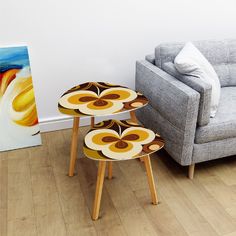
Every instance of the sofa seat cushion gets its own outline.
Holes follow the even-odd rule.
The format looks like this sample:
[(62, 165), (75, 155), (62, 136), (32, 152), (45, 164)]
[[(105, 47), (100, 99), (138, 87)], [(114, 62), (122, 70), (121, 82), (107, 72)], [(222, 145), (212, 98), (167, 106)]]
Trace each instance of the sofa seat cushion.
[(196, 131), (195, 142), (199, 144), (219, 140), (236, 137), (236, 87), (223, 87), (225, 88), (221, 88), (221, 96), (219, 106), (216, 114), (214, 118), (210, 118), (210, 122), (205, 126), (197, 127)]

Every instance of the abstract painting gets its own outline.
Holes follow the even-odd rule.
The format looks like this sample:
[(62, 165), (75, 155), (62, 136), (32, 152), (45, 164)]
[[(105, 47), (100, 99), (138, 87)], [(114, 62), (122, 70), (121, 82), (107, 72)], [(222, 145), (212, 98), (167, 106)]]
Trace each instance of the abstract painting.
[(10, 47), (0, 48), (0, 151), (4, 151), (32, 146), (41, 145), (41, 138), (39, 129), (37, 112), (33, 86), (27, 46), (20, 46), (18, 47)]

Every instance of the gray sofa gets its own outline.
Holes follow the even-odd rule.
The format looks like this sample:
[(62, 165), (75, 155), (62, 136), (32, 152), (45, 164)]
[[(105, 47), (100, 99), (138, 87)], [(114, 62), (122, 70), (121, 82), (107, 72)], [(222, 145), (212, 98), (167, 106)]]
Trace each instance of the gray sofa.
[(137, 111), (137, 115), (140, 121), (146, 126), (160, 133), (166, 142), (165, 149), (178, 163), (184, 166), (189, 166), (189, 177), (193, 178), (195, 163), (211, 160), (228, 156), (236, 155), (236, 40), (226, 40), (222, 41), (199, 41), (193, 42), (213, 66), (220, 79), (221, 87), (221, 97), (219, 107), (216, 116), (210, 119), (211, 85), (197, 78), (180, 74), (175, 68), (173, 62), (175, 57), (184, 45), (184, 43), (168, 43), (162, 44), (155, 48), (155, 54), (146, 56), (146, 60), (137, 61), (136, 66), (136, 89), (144, 94), (149, 100), (149, 105)]

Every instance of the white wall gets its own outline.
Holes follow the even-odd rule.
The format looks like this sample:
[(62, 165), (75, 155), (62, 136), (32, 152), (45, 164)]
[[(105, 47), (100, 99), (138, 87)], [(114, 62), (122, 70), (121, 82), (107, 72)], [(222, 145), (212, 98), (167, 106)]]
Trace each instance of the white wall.
[(38, 1), (30, 0), (8, 0), (1, 2), (0, 27), (1, 31), (0, 38), (0, 45), (25, 44), (29, 45), (32, 70), (40, 121), (47, 121), (64, 118), (57, 110), (57, 101), (62, 92), (77, 84), (88, 81), (104, 81), (134, 87), (135, 60), (144, 58), (146, 54), (153, 52), (155, 46), (164, 41), (181, 41), (201, 39), (213, 39), (236, 38), (236, 16), (235, 12), (236, 4), (235, 0), (180, 0), (176, 1), (172, 0), (69, 0), (42, 0)]

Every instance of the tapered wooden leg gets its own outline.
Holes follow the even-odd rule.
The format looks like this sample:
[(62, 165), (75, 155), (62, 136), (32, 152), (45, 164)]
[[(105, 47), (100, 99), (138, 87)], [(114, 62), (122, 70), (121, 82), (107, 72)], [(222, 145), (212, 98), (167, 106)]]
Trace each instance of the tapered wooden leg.
[(190, 166), (189, 164), (188, 175), (189, 179), (193, 179), (194, 176), (195, 164), (191, 164)]
[(110, 160), (108, 163), (108, 179), (111, 180), (112, 178), (112, 164), (113, 164)]
[(157, 203), (158, 205), (158, 200), (155, 186), (153, 174), (151, 165), (150, 156), (148, 155), (144, 157), (143, 158), (145, 165), (148, 181), (149, 186), (152, 200), (152, 203), (156, 205)]
[(133, 111), (130, 111), (130, 115), (131, 121), (138, 124), (138, 120), (136, 116), (134, 109)]
[(97, 178), (96, 189), (94, 203), (92, 217), (93, 220), (97, 220), (99, 215), (100, 206), (102, 193), (104, 179), (106, 166), (106, 161), (101, 161), (99, 162)]
[(93, 129), (95, 122), (95, 118), (93, 117), (91, 117), (91, 126)]
[(79, 117), (74, 117), (73, 125), (72, 136), (71, 146), (70, 161), (69, 171), (69, 175), (71, 178), (74, 174), (75, 162), (77, 157), (78, 143), (78, 138), (79, 122)]

